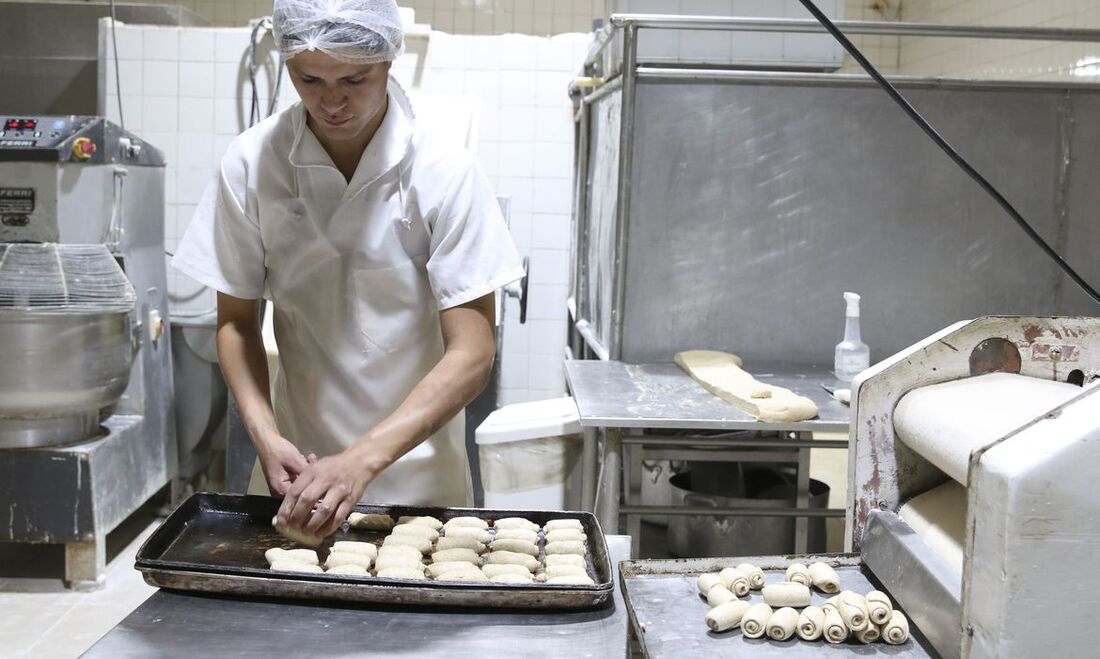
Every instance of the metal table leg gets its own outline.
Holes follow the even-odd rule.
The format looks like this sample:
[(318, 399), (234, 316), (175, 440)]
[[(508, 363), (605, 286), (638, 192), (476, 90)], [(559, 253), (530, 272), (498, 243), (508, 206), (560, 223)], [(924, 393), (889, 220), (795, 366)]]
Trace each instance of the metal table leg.
[[(625, 488), (625, 499), (628, 505), (638, 505), (642, 504), (641, 495), (642, 461), (645, 450), (644, 445), (623, 445), (624, 459), (629, 470)], [(639, 557), (641, 541), (641, 524), (642, 516), (638, 514), (628, 514), (626, 517), (627, 533), (632, 539), (632, 558)]]
[(618, 534), (618, 523), (622, 475), (622, 445), (620, 428), (607, 428), (604, 433), (603, 452), (603, 457), (599, 487), (599, 495), (595, 513), (600, 523), (604, 533)]
[[(802, 509), (808, 508), (810, 495), (809, 491), (810, 479), (809, 473), (810, 467), (810, 453), (811, 449), (807, 448), (798, 448), (796, 503), (797, 508)], [(806, 554), (808, 550), (808, 517), (796, 517), (795, 524), (795, 532), (794, 545), (796, 553)], [(806, 433), (792, 433), (792, 439), (799, 440), (809, 439), (813, 436)]]
[(581, 501), (582, 509), (591, 512), (595, 512), (598, 471), (597, 450), (598, 440), (596, 427), (583, 427), (582, 432), (583, 443), (582, 456), (582, 484)]
[(104, 573), (106, 562), (105, 556), (106, 546), (105, 537), (100, 535), (87, 542), (74, 542), (65, 544), (65, 579), (72, 590), (79, 591), (87, 591), (96, 590), (104, 585)]

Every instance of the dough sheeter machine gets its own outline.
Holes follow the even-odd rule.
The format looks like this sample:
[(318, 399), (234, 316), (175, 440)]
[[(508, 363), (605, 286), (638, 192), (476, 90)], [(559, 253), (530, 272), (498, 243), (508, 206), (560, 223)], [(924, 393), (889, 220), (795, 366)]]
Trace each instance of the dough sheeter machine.
[[(805, 559), (830, 561), (841, 573), (843, 586), (857, 590), (872, 585), (884, 591), (907, 614), (916, 633), (908, 646), (872, 646), (875, 651), (903, 656), (994, 657), (1083, 656), (1091, 651), (1095, 603), (1100, 596), (1100, 573), (1095, 568), (1100, 532), (1100, 505), (1091, 495), (1090, 481), (1100, 472), (1100, 318), (985, 317), (955, 324), (864, 371), (853, 384), (846, 554)], [(707, 607), (694, 591), (694, 576), (745, 560), (777, 571), (800, 557), (743, 558), (624, 562), (619, 570), (634, 632), (648, 657), (707, 652), (812, 656), (827, 651), (869, 652), (868, 646), (755, 641), (708, 633), (703, 620)]]

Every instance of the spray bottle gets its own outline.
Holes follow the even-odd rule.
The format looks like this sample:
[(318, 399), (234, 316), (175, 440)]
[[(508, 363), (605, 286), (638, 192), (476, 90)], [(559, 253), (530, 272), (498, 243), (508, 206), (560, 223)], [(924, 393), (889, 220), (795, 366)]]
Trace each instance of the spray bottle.
[(860, 296), (851, 292), (845, 292), (844, 297), (847, 302), (844, 340), (836, 345), (834, 363), (834, 372), (837, 379), (847, 384), (859, 373), (869, 367), (869, 347), (861, 341), (860, 330), (860, 312), (859, 308)]

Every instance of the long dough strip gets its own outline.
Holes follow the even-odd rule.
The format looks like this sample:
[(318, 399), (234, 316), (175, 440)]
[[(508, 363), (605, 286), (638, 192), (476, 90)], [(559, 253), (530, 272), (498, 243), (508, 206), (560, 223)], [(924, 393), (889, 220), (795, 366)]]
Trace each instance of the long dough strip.
[(811, 595), (808, 587), (800, 583), (785, 582), (767, 585), (762, 589), (764, 601), (770, 605), (781, 607), (804, 607), (809, 605), (811, 601)]
[(768, 637), (777, 641), (785, 641), (789, 639), (794, 635), (798, 625), (799, 614), (794, 608), (788, 607), (782, 607), (773, 613), (773, 615), (768, 620), (766, 632)]
[(869, 616), (872, 623), (881, 626), (886, 624), (890, 619), (893, 609), (892, 604), (887, 595), (880, 591), (875, 590), (868, 593), (865, 597)]
[(761, 421), (770, 422), (798, 421), (814, 418), (818, 411), (816, 405), (809, 399), (784, 388), (761, 383), (740, 368), (741, 360), (734, 355), (717, 351), (693, 350), (675, 354), (675, 362), (705, 388), (712, 393)]
[(706, 614), (706, 623), (711, 632), (723, 632), (740, 626), (744, 615), (752, 606), (748, 601), (735, 599), (713, 608)]
[(882, 630), (882, 637), (888, 644), (895, 645), (899, 645), (904, 643), (908, 640), (909, 634), (909, 625), (906, 617), (900, 611), (894, 610), (891, 614), (891, 618)]
[(741, 621), (742, 634), (747, 638), (760, 638), (765, 634), (768, 622), (773, 613), (772, 607), (765, 603), (758, 603), (750, 607), (745, 613)]
[(785, 578), (786, 582), (798, 583), (808, 587), (812, 584), (812, 580), (810, 572), (806, 565), (799, 563), (794, 563), (787, 568)]
[(739, 597), (743, 597), (747, 595), (751, 587), (751, 583), (748, 575), (736, 568), (726, 568), (720, 571), (719, 576), (724, 586), (733, 592)]
[(811, 585), (821, 591), (828, 594), (834, 594), (840, 591), (840, 581), (839, 576), (835, 569), (823, 562), (815, 562), (810, 565), (808, 570), (811, 581)]
[(737, 569), (749, 576), (751, 590), (761, 590), (765, 584), (765, 576), (762, 569), (754, 565), (747, 563), (743, 563), (736, 566)]
[(819, 607), (811, 605), (803, 609), (799, 617), (797, 631), (800, 638), (807, 641), (815, 641), (822, 637), (824, 626), (825, 614), (823, 610)]

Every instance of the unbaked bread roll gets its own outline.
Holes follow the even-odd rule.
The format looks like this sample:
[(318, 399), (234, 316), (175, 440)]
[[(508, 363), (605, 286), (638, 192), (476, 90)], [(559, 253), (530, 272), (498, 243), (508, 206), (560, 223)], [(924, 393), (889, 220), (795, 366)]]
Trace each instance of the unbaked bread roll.
[(558, 566), (550, 566), (546, 567), (545, 572), (548, 578), (563, 576), (583, 574), (587, 574), (586, 568), (573, 565), (560, 565)]
[(444, 537), (465, 537), (474, 539), (483, 544), (488, 544), (492, 538), (488, 530), (475, 527), (465, 527), (459, 526), (457, 527), (444, 528)]
[(741, 620), (741, 624), (742, 634), (747, 638), (760, 638), (765, 634), (769, 620), (773, 613), (772, 607), (765, 603), (759, 603), (751, 606), (744, 614)]
[(723, 585), (720, 575), (717, 573), (704, 573), (699, 576), (696, 582), (699, 593), (705, 597), (714, 586)]
[(557, 584), (562, 585), (594, 585), (594, 582), (592, 578), (586, 575), (565, 575), (567, 576), (548, 577), (545, 583), (549, 585)]
[(909, 634), (909, 625), (906, 617), (899, 611), (893, 609), (890, 619), (883, 627), (881, 633), (882, 638), (889, 644), (894, 645), (899, 645), (904, 643), (908, 640)]
[(535, 558), (527, 554), (504, 551), (491, 551), (488, 555), (487, 562), (491, 564), (511, 564), (524, 566), (529, 572), (533, 573), (539, 568), (539, 561)]
[(301, 548), (289, 550), (277, 547), (269, 549), (265, 552), (265, 559), (271, 564), (277, 561), (293, 561), (316, 565), (319, 564), (318, 556), (315, 550)]
[(493, 521), (493, 527), (498, 530), (529, 530), (536, 533), (540, 527), (535, 523), (527, 519), (519, 517), (509, 517)]
[(419, 563), (424, 555), (415, 547), (404, 545), (384, 545), (378, 551), (378, 559), (385, 557), (391, 558), (400, 556), (408, 558), (414, 562)]
[(422, 580), (426, 579), (423, 569), (404, 566), (388, 567), (377, 571), (376, 576), (383, 578), (409, 579)]
[(524, 576), (530, 580), (531, 576), (530, 570), (526, 567), (522, 565), (495, 563), (490, 563), (485, 565), (480, 569), (491, 579), (500, 575), (509, 574)]
[(706, 595), (708, 605), (713, 608), (737, 599), (737, 595), (724, 586), (720, 584), (710, 589)]
[(856, 632), (862, 631), (870, 624), (866, 602), (862, 596), (852, 591), (842, 591), (836, 598), (836, 607), (845, 623), (851, 631)]
[(750, 590), (751, 584), (748, 575), (736, 568), (725, 568), (719, 572), (719, 577), (726, 588), (730, 590), (739, 597), (743, 597), (747, 595)]
[(544, 531), (549, 532), (557, 529), (572, 528), (582, 531), (584, 530), (583, 525), (579, 519), (573, 518), (566, 518), (564, 519), (558, 519), (547, 521), (543, 528)]
[(801, 608), (809, 605), (811, 601), (811, 595), (808, 587), (800, 583), (782, 582), (782, 583), (766, 585), (762, 590), (765, 602), (772, 606)]
[(390, 515), (384, 514), (352, 512), (348, 519), (350, 527), (361, 530), (389, 531), (394, 525), (394, 520)]
[(408, 546), (414, 548), (422, 554), (431, 550), (432, 546), (432, 542), (423, 537), (404, 535), (390, 535), (383, 539), (382, 547), (393, 546)]
[(429, 516), (403, 516), (398, 519), (398, 524), (419, 524), (428, 526), (436, 530), (442, 529), (443, 523), (436, 518)]
[(743, 616), (752, 606), (749, 601), (735, 599), (710, 609), (706, 616), (706, 623), (711, 632), (723, 632), (740, 626)]
[(320, 566), (293, 560), (276, 560), (271, 565), (269, 569), (279, 571), (309, 573), (322, 573), (324, 572)]
[(547, 555), (558, 554), (568, 554), (585, 555), (587, 551), (584, 542), (574, 541), (558, 541), (556, 542), (550, 542), (545, 545), (545, 552)]
[(471, 563), (463, 561), (436, 562), (426, 567), (429, 578), (439, 579), (441, 576), (450, 572), (469, 572), (474, 571), (481, 572), (479, 567)]
[(872, 623), (880, 626), (886, 624), (890, 619), (893, 608), (891, 602), (886, 594), (880, 591), (875, 590), (868, 593), (865, 597), (869, 617)]
[(273, 517), (272, 524), (276, 531), (282, 535), (297, 543), (313, 547), (319, 546), (323, 542), (323, 537), (306, 531), (302, 529), (290, 526), (284, 523), (279, 522), (277, 517)]
[(867, 644), (874, 643), (880, 639), (881, 633), (878, 627), (872, 623), (867, 625), (865, 628), (855, 633), (856, 638), (862, 643)]
[(365, 568), (359, 565), (345, 564), (327, 569), (325, 573), (328, 574), (348, 576), (370, 576), (369, 571)]
[(800, 638), (807, 641), (816, 641), (822, 636), (824, 627), (824, 621), (825, 615), (823, 610), (819, 607), (810, 605), (803, 609), (799, 617), (797, 632)]
[(488, 582), (489, 578), (484, 573), (478, 570), (472, 571), (452, 571), (446, 572), (437, 580), (442, 581), (467, 582)]
[(470, 549), (480, 554), (484, 553), (488, 549), (485, 544), (478, 542), (476, 538), (459, 536), (457, 537), (441, 537), (435, 544), (433, 550), (440, 551), (458, 548)]
[(376, 558), (378, 554), (378, 548), (373, 544), (368, 542), (348, 541), (336, 541), (331, 548), (331, 552), (357, 553), (366, 555), (372, 558)]
[(329, 569), (343, 565), (357, 565), (368, 570), (371, 568), (373, 561), (369, 555), (358, 553), (333, 551), (328, 556), (325, 563), (325, 567)]
[(849, 630), (843, 619), (835, 606), (823, 606), (824, 618), (824, 630), (823, 635), (828, 643), (838, 644), (843, 642), (848, 638)]
[(474, 565), (480, 565), (481, 560), (477, 552), (471, 549), (463, 548), (455, 548), (434, 552), (431, 557), (433, 563), (462, 561), (470, 563)]
[(539, 539), (537, 531), (524, 528), (516, 528), (512, 529), (496, 529), (494, 536), (494, 540), (512, 539), (525, 541), (537, 544)]
[(539, 553), (539, 549), (537, 545), (523, 540), (509, 539), (495, 539), (490, 548), (494, 551), (509, 551), (528, 554), (534, 557), (538, 557)]
[(408, 535), (422, 537), (430, 542), (434, 542), (440, 538), (439, 532), (426, 525), (420, 524), (399, 524), (394, 526), (391, 532), (392, 535)]
[(766, 633), (769, 638), (778, 641), (785, 641), (791, 638), (795, 633), (798, 626), (799, 614), (794, 608), (788, 607), (782, 607), (773, 613), (769, 619), (767, 624)]
[(788, 582), (802, 584), (808, 587), (812, 584), (812, 579), (809, 570), (806, 565), (799, 563), (794, 563), (787, 568), (785, 576), (785, 580)]
[(587, 540), (587, 535), (575, 528), (564, 528), (552, 530), (545, 533), (546, 542), (567, 541), (579, 541), (583, 542)]
[(414, 567), (418, 568), (422, 566), (421, 558), (418, 556), (414, 556), (407, 554), (381, 554), (375, 561), (374, 567), (376, 571), (392, 567)]
[(503, 583), (514, 583), (529, 584), (533, 582), (532, 576), (525, 570), (525, 574), (503, 573), (489, 578), (490, 582)]
[(458, 527), (488, 529), (489, 525), (487, 521), (480, 518), (469, 516), (460, 516), (448, 520), (444, 523), (442, 528), (446, 530)]
[(748, 576), (750, 583), (751, 590), (761, 590), (765, 584), (765, 576), (762, 569), (754, 565), (747, 563), (743, 563), (736, 566), (736, 568), (744, 573)]
[(808, 569), (812, 586), (825, 593), (832, 594), (839, 592), (840, 588), (840, 581), (839, 576), (834, 568), (823, 562), (813, 562)]
[(544, 561), (546, 566), (563, 565), (575, 565), (583, 567), (587, 565), (585, 557), (580, 555), (572, 554), (557, 554), (545, 556)]

